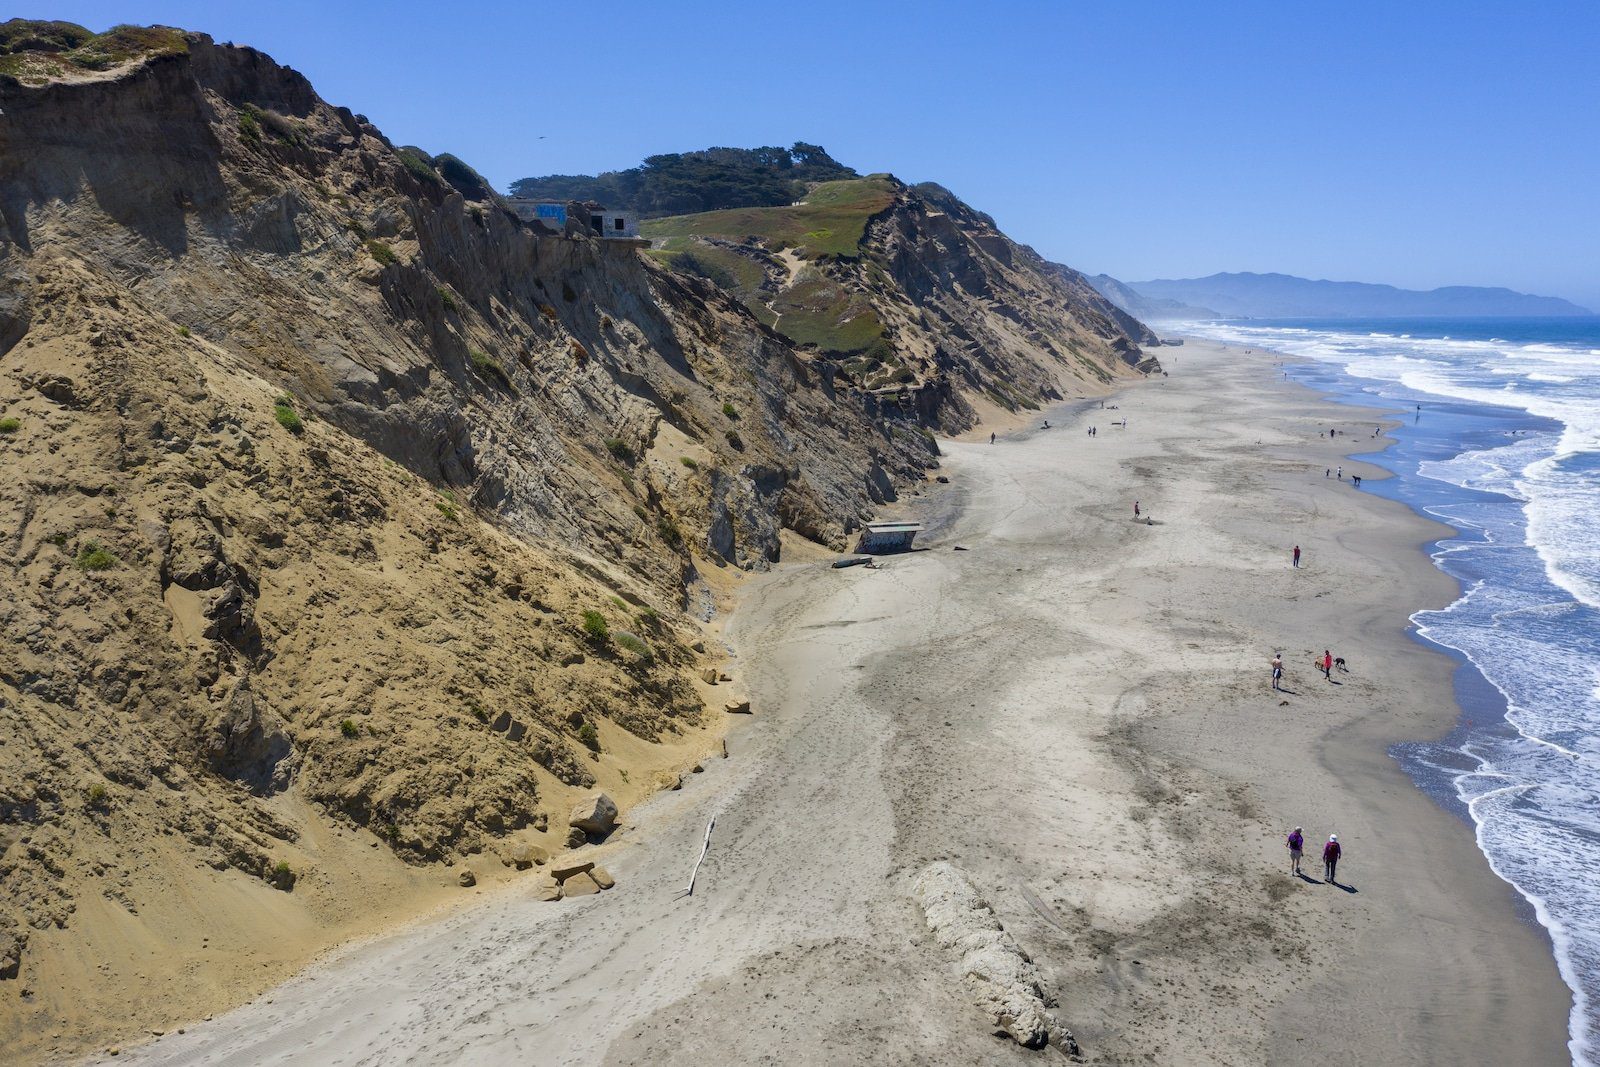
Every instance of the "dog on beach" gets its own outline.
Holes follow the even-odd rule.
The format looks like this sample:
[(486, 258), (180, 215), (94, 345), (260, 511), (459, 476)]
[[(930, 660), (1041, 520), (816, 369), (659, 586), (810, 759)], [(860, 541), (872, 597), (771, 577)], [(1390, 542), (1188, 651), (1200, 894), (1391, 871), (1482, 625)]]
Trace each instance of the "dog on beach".
[(1342, 657), (1335, 657), (1334, 662), (1334, 668), (1343, 671), (1348, 672), (1345, 659)]

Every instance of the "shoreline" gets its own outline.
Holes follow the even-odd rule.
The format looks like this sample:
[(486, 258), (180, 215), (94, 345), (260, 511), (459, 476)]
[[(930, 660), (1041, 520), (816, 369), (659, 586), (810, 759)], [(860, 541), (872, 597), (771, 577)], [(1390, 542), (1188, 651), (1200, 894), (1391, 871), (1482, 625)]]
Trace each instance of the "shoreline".
[[(1480, 838), (1482, 828), (1458, 793), (1454, 776), (1473, 767), (1469, 763), (1455, 769), (1428, 761), (1427, 755), (1438, 756), (1452, 739), (1469, 740), (1475, 732), (1503, 730), (1509, 734), (1521, 734), (1509, 718), (1510, 698), (1486, 675), (1480, 665), (1464, 651), (1425, 636), (1417, 616), (1452, 606), (1468, 596), (1467, 583), (1444, 568), (1441, 562), (1445, 542), (1470, 536), (1447, 518), (1428, 514), (1423, 503), (1401, 494), (1387, 497), (1425, 522), (1448, 528), (1449, 533), (1426, 541), (1418, 547), (1428, 564), (1454, 584), (1455, 598), (1441, 607), (1421, 606), (1411, 613), (1405, 635), (1416, 645), (1450, 660), (1450, 689), (1455, 708), (1453, 719), (1435, 734), (1394, 742), (1387, 752), (1411, 781), (1437, 806), (1467, 826), (1487, 868), (1510, 890), (1511, 904), (1518, 921), (1536, 932), (1558, 968), (1570, 1004), (1581, 994), (1566, 969), (1541, 902), (1534, 899), (1495, 867), (1494, 859)], [(1363, 403), (1346, 389), (1333, 389), (1303, 381), (1291, 382), (1338, 407), (1379, 414), (1386, 424), (1381, 448), (1347, 453), (1345, 462), (1372, 465), (1358, 456), (1384, 455), (1400, 443), (1389, 434), (1406, 408), (1395, 411)], [(1286, 363), (1317, 368), (1317, 360), (1260, 347), (1258, 351)], [(1527, 413), (1506, 406), (1497, 410), (1521, 423), (1528, 421)], [(1580, 1040), (1568, 1022), (1568, 1048), (1575, 1060)], [(1381, 483), (1406, 477), (1398, 471), (1382, 468)], [(1187, 338), (1202, 343), (1236, 348), (1236, 344), (1203, 338)], [(1536, 415), (1534, 420), (1561, 424)], [(1348, 372), (1333, 371), (1336, 376), (1350, 377)]]
[[(1413, 605), (1443, 600), (1453, 584), (1420, 550), (1439, 528), (1399, 504), (1306, 476), (1332, 452), (1307, 427), (1354, 416), (1293, 383), (1262, 382), (1252, 366), (1185, 347), (1178, 374), (1114, 394), (1132, 429), (1083, 434), (1096, 409), (1061, 414), (1061, 426), (988, 444), (948, 443), (948, 489), (922, 505), (955, 509), (930, 546), (873, 571), (796, 563), (751, 580), (728, 629), (757, 713), (729, 736), (732, 759), (713, 761), (681, 791), (652, 798), (608, 860), (620, 890), (553, 906), (508, 893), (317, 968), (240, 1010), (133, 1052), (135, 1062), (271, 1062), (315, 1032), (321, 1058), (432, 1058), (484, 1064), (555, 1051), (614, 1063), (744, 1061), (796, 1053), (862, 1062), (1032, 1063), (1036, 1054), (992, 1037), (906, 892), (917, 872), (935, 860), (961, 866), (1035, 963), (1090, 1063), (1167, 1062), (1274, 1063), (1313, 1050), (1363, 1062), (1500, 1062), (1509, 1047), (1521, 1063), (1565, 1063), (1567, 992), (1546, 946), (1505, 905), (1515, 892), (1492, 873), (1462, 823), (1413, 787), (1388, 745), (1447, 731), (1456, 716), (1446, 656), (1403, 637)], [(1296, 822), (1349, 842), (1340, 890), (1287, 876), (1281, 835)], [(1264, 666), (1274, 647), (1290, 649), (1290, 705), (1271, 698)], [(1353, 670), (1328, 686), (1304, 660), (1335, 640)], [(712, 815), (718, 826), (693, 898), (681, 897), (682, 879)], [(1306, 569), (1289, 570), (1285, 530), (1309, 548)], [(1134, 525), (1126, 507), (1137, 496), (1155, 521)]]

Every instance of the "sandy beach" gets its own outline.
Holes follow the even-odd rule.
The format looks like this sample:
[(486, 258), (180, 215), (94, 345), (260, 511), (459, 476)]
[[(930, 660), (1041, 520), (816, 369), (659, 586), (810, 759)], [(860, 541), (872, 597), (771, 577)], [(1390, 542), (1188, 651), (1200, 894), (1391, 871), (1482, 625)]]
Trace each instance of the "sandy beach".
[[(596, 850), (619, 883), (606, 895), (539, 904), (516, 881), (459, 911), (346, 951), (240, 1008), (120, 1055), (133, 1063), (1026, 1063), (1055, 1059), (993, 1035), (911, 897), (911, 881), (931, 863), (947, 859), (966, 873), (1035, 964), (1090, 1064), (1278, 1064), (1313, 1055), (1348, 1063), (1565, 1064), (1569, 999), (1540, 930), (1517, 917), (1512, 890), (1491, 873), (1466, 824), (1428, 800), (1386, 753), (1392, 742), (1438, 736), (1455, 721), (1450, 661), (1407, 638), (1408, 614), (1456, 595), (1418, 547), (1445, 532), (1397, 504), (1353, 489), (1347, 475), (1382, 476), (1342, 455), (1368, 445), (1376, 418), (1280, 381), (1271, 356), (1193, 342), (1160, 352), (1171, 376), (1050, 413), (1051, 429), (945, 444), (949, 483), (905, 509), (929, 521), (921, 550), (871, 570), (799, 562), (749, 580), (727, 631), (756, 713), (686, 785), (624, 813), (625, 828)], [(1308, 880), (1291, 878), (1282, 836), (1296, 824), (1306, 828)], [(1337, 886), (1324, 884), (1316, 854), (1331, 831), (1346, 845)], [(711, 818), (717, 824), (692, 897), (682, 893)], [(1350, 665), (1327, 682), (1311, 663), (1326, 647)], [(1267, 662), (1284, 653), (1287, 693), (1272, 692)]]

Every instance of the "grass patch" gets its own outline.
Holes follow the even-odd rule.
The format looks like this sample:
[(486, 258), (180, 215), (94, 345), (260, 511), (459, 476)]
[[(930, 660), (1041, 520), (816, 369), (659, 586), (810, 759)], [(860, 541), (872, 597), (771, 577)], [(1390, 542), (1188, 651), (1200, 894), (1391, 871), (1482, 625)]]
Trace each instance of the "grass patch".
[(882, 324), (868, 302), (860, 295), (849, 291), (819, 270), (809, 267), (804, 276), (775, 299), (772, 306), (778, 317), (776, 329), (797, 344), (811, 344), (826, 352), (849, 355), (870, 350), (884, 337)]
[(632, 464), (636, 458), (635, 450), (620, 438), (608, 438), (604, 443), (607, 450), (612, 456), (621, 462)]
[(496, 379), (503, 385), (509, 388), (511, 384), (509, 377), (500, 362), (479, 349), (468, 347), (468, 358), (474, 370), (481, 375)]
[(18, 432), (21, 427), (21, 420), (13, 416), (9, 416), (4, 418), (0, 418), (0, 434), (4, 434), (8, 435)]
[(609, 627), (605, 618), (601, 612), (591, 609), (583, 611), (581, 627), (584, 633), (595, 641), (602, 641), (609, 637)]
[(110, 806), (110, 800), (109, 793), (105, 785), (101, 783), (93, 783), (85, 792), (85, 803), (91, 810), (100, 811), (108, 810)]
[(88, 541), (80, 549), (75, 562), (79, 569), (88, 572), (104, 571), (116, 566), (119, 561), (117, 557), (95, 541)]
[(644, 641), (636, 635), (625, 632), (618, 632), (614, 639), (617, 645), (642, 658), (649, 658), (650, 653), (648, 647)]
[(793, 206), (740, 208), (648, 220), (640, 226), (642, 235), (652, 239), (705, 236), (737, 241), (752, 236), (760, 238), (772, 250), (796, 247), (805, 258), (839, 257), (850, 258), (856, 256), (870, 218), (892, 205), (897, 189), (885, 176), (872, 177), (822, 183), (812, 190), (803, 203)]
[(437, 510), (446, 518), (452, 521), (458, 521), (458, 513), (456, 505), (453, 501), (445, 500), (437, 500), (434, 502)]
[(698, 470), (699, 466), (698, 462), (690, 456), (681, 456), (680, 463), (685, 467), (692, 471)]
[(734, 405), (730, 402), (725, 402), (722, 406), (722, 413), (728, 418), (737, 421), (740, 417)]
[(260, 145), (262, 137), (260, 124), (252, 109), (246, 108), (240, 110), (238, 122), (239, 133), (242, 139), (254, 145)]
[(730, 446), (739, 451), (743, 451), (745, 446), (739, 434), (734, 430), (730, 428), (723, 433)]
[(657, 523), (657, 531), (664, 542), (674, 549), (680, 548), (684, 540), (681, 531), (670, 519), (663, 517)]
[(359, 736), (359, 729), (353, 720), (347, 718), (342, 720), (339, 725), (340, 732), (342, 736), (348, 739), (353, 739)]
[(446, 287), (441, 286), (437, 288), (437, 293), (445, 310), (452, 313), (458, 313), (458, 304), (451, 290)]
[(365, 247), (374, 260), (384, 267), (394, 264), (398, 261), (398, 257), (392, 247), (383, 241), (374, 238), (365, 240)]

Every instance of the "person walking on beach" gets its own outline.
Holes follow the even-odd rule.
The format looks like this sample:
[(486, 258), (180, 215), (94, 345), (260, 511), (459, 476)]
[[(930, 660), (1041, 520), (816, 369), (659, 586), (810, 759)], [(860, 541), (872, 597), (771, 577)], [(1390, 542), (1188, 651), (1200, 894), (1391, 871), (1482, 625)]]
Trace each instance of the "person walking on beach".
[(1301, 556), (1301, 547), (1297, 545), (1293, 549), (1292, 556), (1293, 568), (1299, 568)]
[(1337, 467), (1337, 476), (1339, 480), (1342, 480), (1342, 465)]
[(1330, 650), (1326, 650), (1318, 664), (1323, 671), (1327, 680), (1331, 682), (1331, 672), (1333, 660)]
[(1302, 874), (1301, 867), (1304, 841), (1302, 828), (1297, 826), (1287, 837), (1286, 844), (1289, 852), (1291, 867), (1291, 874), (1298, 876)]
[(990, 441), (991, 446), (995, 443), (996, 437), (995, 433), (991, 431)]
[(1336, 884), (1336, 870), (1338, 862), (1342, 854), (1342, 849), (1336, 834), (1330, 834), (1323, 851), (1323, 860), (1325, 867), (1325, 879), (1331, 884)]
[(1325, 468), (1325, 478), (1331, 477), (1331, 468)]
[(1135, 500), (1133, 507), (1133, 514), (1136, 519), (1140, 517), (1140, 505), (1138, 500)]
[(1281, 653), (1275, 653), (1274, 657), (1271, 662), (1272, 680), (1272, 689), (1275, 691), (1281, 691), (1281, 681), (1283, 673), (1283, 663)]

